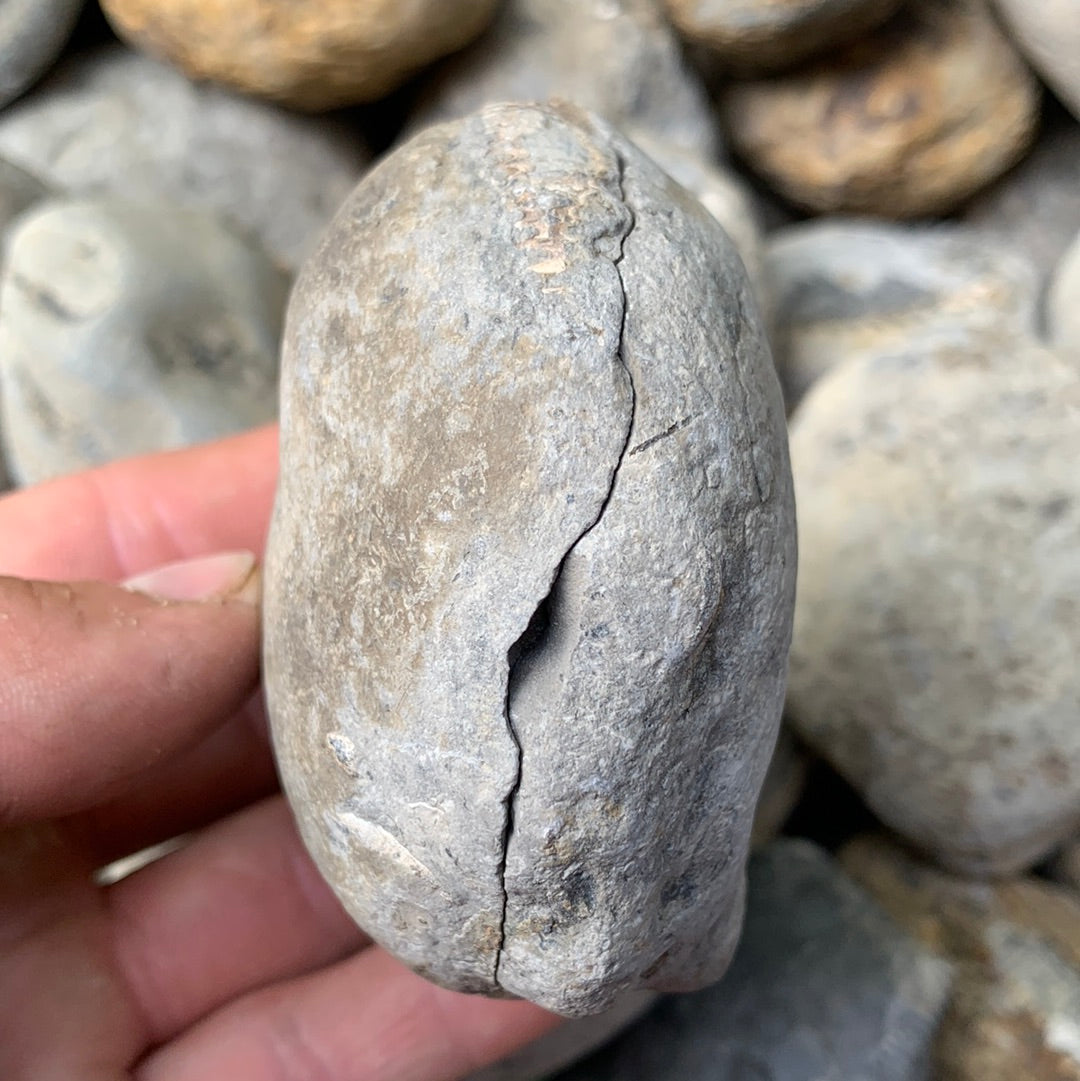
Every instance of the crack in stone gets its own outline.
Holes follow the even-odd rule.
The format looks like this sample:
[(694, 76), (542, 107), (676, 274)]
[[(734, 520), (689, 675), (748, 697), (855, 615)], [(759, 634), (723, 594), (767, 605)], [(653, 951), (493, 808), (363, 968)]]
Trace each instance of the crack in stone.
[(625, 254), (625, 246), (636, 225), (636, 215), (625, 196), (625, 159), (616, 147), (611, 147), (618, 166), (619, 199), (630, 220), (620, 242), (619, 254), (612, 260), (622, 294), (621, 321), (616, 355), (627, 376), (630, 393), (630, 408), (625, 437), (612, 472), (608, 490), (595, 517), (568, 547), (555, 570), (548, 591), (538, 604), (524, 632), (509, 649), (507, 654), (508, 674), (504, 713), (507, 729), (516, 751), (516, 772), (510, 788), (503, 800), (506, 810), (501, 855), (497, 873), (502, 896), (502, 905), (492, 979), (496, 987), (500, 986), (499, 973), (506, 940), (506, 922), (509, 898), (506, 882), (507, 857), (515, 826), (516, 803), (523, 776), (524, 756), (522, 743), (513, 719), (513, 702), (523, 669), (524, 662), (542, 652), (555, 622), (556, 597), (567, 561), (582, 541), (601, 521), (614, 493), (621, 467), (628, 454), (636, 416), (637, 398), (632, 371), (623, 354), (627, 320), (627, 294), (620, 266)]

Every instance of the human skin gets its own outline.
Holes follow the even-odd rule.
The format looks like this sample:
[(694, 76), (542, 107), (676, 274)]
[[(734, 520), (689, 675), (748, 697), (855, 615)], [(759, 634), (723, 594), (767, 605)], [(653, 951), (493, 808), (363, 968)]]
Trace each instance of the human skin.
[[(498, 1059), (557, 1024), (554, 1017), (524, 1002), (487, 1000), (448, 992), (422, 981), (366, 939), (341, 909), (305, 854), (276, 783), (259, 693), (257, 575), (248, 552), (260, 557), (276, 478), (276, 429), (268, 428), (204, 447), (118, 463), (0, 498), (0, 645), (0, 1002), (0, 1075), (8, 1080), (177, 1081), (222, 1077), (253, 1081), (450, 1081)], [(180, 834), (192, 837), (182, 849), (109, 887), (95, 886), (92, 872), (117, 857)], [(154, 596), (115, 585), (163, 565), (225, 552), (241, 553), (136, 584)], [(209, 600), (162, 600), (164, 595), (209, 593)]]

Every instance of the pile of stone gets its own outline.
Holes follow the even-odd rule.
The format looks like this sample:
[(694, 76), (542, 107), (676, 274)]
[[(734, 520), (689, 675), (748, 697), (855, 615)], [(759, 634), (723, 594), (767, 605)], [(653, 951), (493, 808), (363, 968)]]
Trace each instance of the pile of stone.
[[(799, 569), (784, 727), (757, 807), (745, 926), (728, 973), (713, 987), (684, 996), (633, 995), (611, 1016), (581, 1020), (483, 1077), (505, 1081), (548, 1076), (630, 1023), (625, 1033), (563, 1075), (567, 1081), (971, 1081), (1080, 1079), (1080, 133), (1080, 6), (1069, 0), (443, 0), (398, 5), (346, 0), (284, 6), (264, 0), (101, 0), (105, 19), (78, 0), (26, 0), (0, 13), (0, 478), (22, 486), (119, 457), (213, 438), (276, 418), (282, 322), (293, 276), (308, 261), (339, 205), (384, 152), (496, 102), (563, 99), (604, 118), (670, 175), (673, 200), (696, 199), (730, 237), (754, 324), (768, 340), (785, 402), (798, 521)], [(662, 277), (644, 312), (667, 308)], [(722, 300), (700, 320), (733, 320)]]

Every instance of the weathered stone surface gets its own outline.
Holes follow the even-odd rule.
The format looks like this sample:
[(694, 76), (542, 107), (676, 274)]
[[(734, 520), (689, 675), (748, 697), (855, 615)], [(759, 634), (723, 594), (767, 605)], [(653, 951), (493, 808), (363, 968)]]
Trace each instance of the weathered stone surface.
[(722, 982), (702, 992), (668, 999), (610, 1048), (560, 1078), (564, 1081), (817, 1081), (929, 1081), (930, 1044), (947, 1000), (950, 968), (896, 926), (826, 853), (806, 841), (782, 840), (755, 855), (751, 861), (746, 924), (736, 957)]
[(7, 161), (0, 159), (0, 237), (16, 218), (35, 203), (47, 197), (49, 193), (47, 186), (36, 177)]
[(936, 1047), (935, 1078), (939, 1081), (1067, 1081), (1080, 1080), (1080, 903), (1065, 892), (1037, 879), (1017, 880), (993, 886), (965, 881), (926, 866), (891, 843), (875, 837), (859, 837), (840, 852), (843, 866), (904, 929), (956, 966), (952, 999)]
[(1080, 475), (1075, 466), (1080, 457), (1080, 377), (1077, 367), (1031, 343), (988, 336), (982, 343), (943, 341), (846, 363), (817, 382), (792, 417), (791, 432), (802, 553), (788, 704), (793, 728), (850, 780), (882, 820), (950, 867), (974, 874), (1006, 874), (1031, 865), (1071, 834), (1080, 820), (1080, 673), (1075, 660), (1080, 647)]
[(1050, 99), (1047, 106), (1040, 136), (1032, 150), (1018, 165), (964, 208), (962, 217), (965, 222), (1001, 240), (1034, 264), (1044, 282), (1061, 258), (1071, 239), (1080, 229), (1080, 143), (1080, 123)]
[(771, 291), (763, 270), (763, 240), (753, 195), (734, 172), (720, 165), (713, 165), (703, 157), (642, 129), (630, 127), (626, 131), (635, 144), (700, 201), (724, 228), (743, 260), (760, 307), (767, 315), (770, 308)]
[(173, 63), (194, 79), (209, 79), (301, 109), (319, 110), (380, 99), (429, 63), (466, 45), (484, 29), (496, 8), (498, 0), (413, 0), (409, 4), (388, 0), (321, 0), (317, 3), (283, 4), (278, 0), (233, 0), (225, 5), (214, 0), (103, 0), (102, 5), (117, 33), (131, 43)]
[(782, 401), (741, 262), (713, 218), (625, 139), (572, 106), (502, 106), (423, 133), (376, 168), (345, 205), (295, 287), (286, 331), (281, 480), (267, 558), (266, 678), (275, 743), (287, 790), (313, 857), (360, 924), (422, 974), (460, 990), (518, 994), (567, 1015), (599, 1012), (629, 990), (689, 988), (719, 977), (737, 938), (753, 808), (772, 747), (782, 701), (795, 552)]
[(748, 74), (788, 67), (860, 37), (892, 15), (899, 5), (899, 0), (664, 0), (667, 11), (675, 24), (687, 38), (705, 47), (728, 72)]
[(654, 0), (506, 0), (491, 30), (472, 47), (446, 64), (431, 80), (409, 125), (412, 131), (436, 122), (460, 118), (488, 104), (506, 101), (542, 101), (556, 96), (599, 114), (618, 127), (650, 132), (675, 146), (712, 161), (718, 153), (718, 127), (699, 76), (684, 60), (675, 35), (660, 13)]
[[(1056, 269), (1050, 284), (1047, 301), (1047, 327), (1050, 340), (1065, 354), (1080, 363), (1080, 233), (1078, 233)], [(1080, 187), (1080, 171), (1077, 176)]]
[(3, 439), (14, 479), (24, 485), (123, 456), (185, 445), (234, 432), (272, 419), (276, 414), (277, 345), (288, 281), (266, 257), (199, 212), (172, 205), (100, 198), (48, 201), (28, 214), (12, 232), (0, 288), (0, 405)]
[(571, 1065), (609, 1041), (645, 1014), (659, 998), (655, 993), (647, 991), (631, 992), (614, 1007), (602, 1014), (570, 1020), (532, 1044), (499, 1063), (471, 1075), (468, 1081), (540, 1081)]
[(0, 153), (52, 183), (78, 192), (103, 191), (138, 198), (164, 197), (208, 209), (240, 229), (254, 233), (266, 250), (289, 266), (295, 266), (361, 174), (367, 162), (367, 152), (354, 133), (336, 124), (306, 120), (270, 106), (207, 85), (197, 86), (172, 69), (118, 47), (106, 47), (69, 60), (29, 98), (0, 113)]
[(789, 410), (794, 408), (813, 382), (830, 369), (855, 356), (882, 356), (945, 337), (963, 338), (973, 333), (994, 333), (1005, 339), (1036, 330), (1039, 286), (1035, 269), (1001, 242), (965, 228), (897, 226), (867, 221), (830, 218), (789, 227), (771, 235), (766, 248), (766, 276), (774, 293), (773, 342), (775, 359)]
[(71, 34), (83, 5), (83, 0), (3, 0), (0, 10), (0, 107), (16, 98), (41, 77), (56, 60)]
[(1059, 98), (1080, 118), (1080, 13), (1075, 0), (1040, 0), (1036, 4), (1026, 0), (995, 0), (996, 6), (1016, 44)]
[(1034, 77), (998, 28), (983, 0), (914, 0), (882, 28), (831, 57), (782, 77), (731, 84), (722, 96), (721, 111), (734, 146), (770, 186), (794, 202), (814, 211), (871, 213), (894, 219), (949, 212), (1016, 162), (1032, 140), (1037, 124), (1040, 89)]

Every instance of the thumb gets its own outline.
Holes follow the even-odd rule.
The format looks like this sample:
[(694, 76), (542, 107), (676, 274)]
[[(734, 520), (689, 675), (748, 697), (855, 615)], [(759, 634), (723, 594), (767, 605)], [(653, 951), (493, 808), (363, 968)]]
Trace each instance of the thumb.
[(167, 566), (119, 586), (99, 582), (53, 583), (0, 577), (0, 825), (77, 812), (118, 794), (132, 776), (197, 741), (241, 706), (258, 681), (259, 629), (257, 604), (260, 579), (253, 554), (238, 551)]

